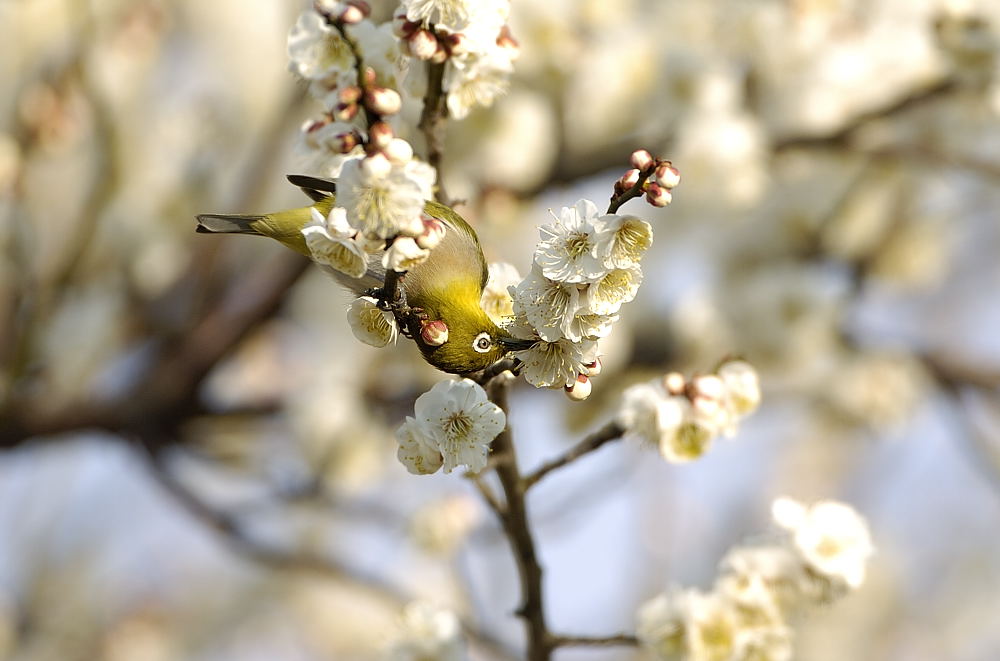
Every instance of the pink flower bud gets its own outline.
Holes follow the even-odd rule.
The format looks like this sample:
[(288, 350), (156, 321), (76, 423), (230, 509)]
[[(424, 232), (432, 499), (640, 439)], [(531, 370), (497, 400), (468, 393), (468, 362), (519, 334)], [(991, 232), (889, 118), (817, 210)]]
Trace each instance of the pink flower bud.
[(569, 399), (573, 401), (582, 401), (588, 398), (592, 391), (592, 384), (588, 376), (582, 374), (578, 374), (575, 382), (564, 388), (566, 394)]
[(448, 58), (448, 51), (439, 43), (437, 49), (431, 57), (429, 61), (435, 64), (441, 64), (445, 62)]
[(354, 149), (360, 142), (359, 136), (353, 132), (343, 132), (338, 134), (331, 140), (330, 144), (333, 149), (340, 153), (348, 153)]
[(650, 183), (647, 188), (646, 193), (646, 198), (649, 203), (656, 207), (664, 207), (670, 204), (672, 200), (672, 195), (669, 190), (654, 183)]
[(441, 346), (447, 342), (449, 333), (447, 325), (443, 321), (437, 320), (425, 321), (421, 322), (420, 336), (424, 343), (430, 346)]
[(677, 186), (680, 182), (680, 173), (669, 161), (665, 161), (658, 164), (655, 171), (655, 176), (658, 183), (662, 186), (669, 189)]
[(348, 0), (349, 4), (350, 4), (358, 8), (362, 13), (365, 18), (369, 17), (371, 14), (371, 7), (369, 3), (365, 0)]
[(413, 32), (410, 36), (406, 38), (404, 43), (407, 52), (412, 56), (422, 60), (428, 60), (432, 58), (439, 47), (438, 41), (435, 37), (433, 33), (425, 29), (420, 29)]
[(419, 247), (425, 249), (432, 249), (438, 245), (445, 235), (446, 229), (443, 223), (437, 219), (429, 217), (423, 217), (422, 220), (424, 229), (422, 234), (416, 237), (416, 241)]
[(355, 103), (343, 104), (345, 103), (339, 103), (335, 106), (334, 115), (338, 120), (347, 122), (356, 117), (359, 111), (359, 106)]
[(377, 81), (377, 74), (374, 69), (370, 67), (366, 67), (363, 73), (362, 79), (364, 88), (370, 88), (374, 87)]
[(339, 102), (345, 104), (351, 104), (355, 103), (361, 99), (363, 93), (361, 88), (357, 86), (348, 86), (339, 89), (337, 92), (337, 97)]
[(329, 115), (323, 115), (321, 118), (306, 120), (301, 127), (302, 132), (307, 134), (314, 133), (331, 123), (332, 119)]
[(413, 156), (413, 151), (412, 147), (407, 141), (400, 138), (394, 138), (381, 150), (391, 163), (399, 165), (404, 165), (412, 160)]
[(504, 25), (501, 30), (496, 40), (497, 45), (508, 52), (510, 59), (516, 59), (519, 54), (520, 47), (518, 42), (512, 35), (508, 25)]
[(641, 173), (638, 169), (630, 169), (618, 180), (623, 191), (630, 189), (637, 184)]
[(398, 92), (388, 88), (376, 87), (372, 87), (365, 93), (365, 103), (368, 108), (377, 114), (382, 115), (391, 115), (397, 113), (401, 108), (402, 100)]
[(633, 167), (641, 171), (645, 171), (654, 165), (654, 160), (650, 152), (644, 149), (638, 149), (631, 154), (630, 161)]
[(443, 43), (448, 53), (452, 56), (459, 56), (469, 52), (467, 37), (461, 33), (447, 34), (443, 38)]
[(361, 162), (361, 170), (368, 178), (383, 179), (390, 173), (392, 166), (383, 153), (377, 152), (363, 158)]
[(385, 148), (394, 138), (394, 133), (391, 127), (388, 123), (380, 121), (373, 124), (369, 129), (369, 142), (375, 148), (381, 150)]
[(686, 381), (684, 377), (681, 373), (675, 371), (667, 373), (662, 380), (665, 388), (670, 395), (675, 396), (683, 394), (686, 386)]
[(593, 377), (597, 376), (601, 373), (602, 369), (602, 363), (600, 358), (596, 358), (593, 362), (585, 364), (586, 372), (588, 376)]
[(358, 23), (365, 19), (365, 14), (357, 5), (349, 4), (344, 7), (338, 18), (341, 22), (349, 25)]

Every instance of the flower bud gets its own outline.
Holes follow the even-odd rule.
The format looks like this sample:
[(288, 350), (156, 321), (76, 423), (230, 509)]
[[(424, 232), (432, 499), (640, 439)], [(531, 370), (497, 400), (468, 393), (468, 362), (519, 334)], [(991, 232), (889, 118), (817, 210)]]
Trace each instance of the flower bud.
[(388, 88), (376, 87), (372, 87), (365, 93), (365, 103), (368, 108), (377, 114), (382, 115), (391, 115), (397, 113), (401, 108), (402, 100), (398, 92)]
[(660, 185), (668, 189), (676, 187), (680, 182), (680, 172), (668, 161), (663, 161), (657, 165), (655, 172), (655, 178)]
[(681, 373), (674, 371), (666, 374), (663, 379), (664, 386), (668, 393), (673, 396), (677, 396), (684, 393), (686, 386), (686, 382), (685, 378)]
[(358, 104), (354, 103), (344, 104), (346, 103), (338, 103), (335, 107), (334, 112), (335, 118), (341, 121), (348, 122), (358, 115), (359, 108)]
[(347, 104), (352, 104), (357, 102), (361, 99), (363, 92), (359, 86), (354, 85), (341, 88), (337, 91), (337, 98), (340, 103)]
[(654, 160), (650, 152), (644, 149), (638, 149), (631, 154), (630, 161), (633, 167), (643, 172), (653, 166)]
[(508, 56), (512, 60), (517, 58), (519, 54), (520, 48), (519, 44), (513, 36), (508, 25), (504, 25), (501, 30), (496, 40), (496, 45), (508, 52)]
[(370, 178), (381, 179), (386, 177), (390, 173), (392, 166), (383, 153), (377, 152), (363, 158), (361, 162), (361, 168), (363, 173)]
[(353, 131), (351, 132), (343, 132), (336, 135), (330, 140), (330, 145), (334, 151), (345, 154), (351, 152), (360, 142), (360, 137)]
[(435, 37), (433, 33), (425, 29), (420, 29), (413, 32), (410, 36), (406, 38), (404, 44), (407, 52), (412, 56), (422, 60), (427, 60), (432, 58), (439, 47), (438, 41)]
[(458, 56), (463, 55), (469, 52), (469, 45), (468, 38), (462, 33), (454, 33), (443, 36), (442, 40), (443, 44), (450, 56)]
[(422, 220), (424, 229), (423, 233), (416, 237), (417, 245), (421, 248), (429, 250), (437, 246), (441, 241), (445, 235), (446, 229), (443, 223), (437, 219), (429, 217), (423, 217)]
[(593, 377), (600, 375), (602, 368), (602, 363), (599, 357), (592, 362), (584, 364), (588, 376)]
[(635, 186), (639, 179), (640, 175), (640, 171), (637, 169), (629, 169), (618, 181), (622, 191), (628, 190)]
[(575, 383), (565, 387), (564, 390), (568, 398), (572, 401), (582, 401), (588, 398), (592, 391), (592, 384), (588, 376), (582, 374), (578, 374)]
[(370, 17), (372, 11), (369, 3), (365, 0), (348, 0), (349, 4), (355, 6), (362, 14), (364, 18)]
[(437, 49), (431, 57), (429, 61), (435, 64), (441, 64), (448, 60), (448, 52), (439, 42)]
[(313, 6), (316, 12), (320, 14), (329, 20), (338, 15), (343, 9), (343, 4), (336, 0), (314, 0)]
[(369, 129), (369, 142), (375, 149), (382, 150), (394, 139), (394, 133), (390, 125), (382, 120), (373, 124)]
[(424, 343), (431, 346), (441, 346), (447, 342), (449, 333), (447, 325), (443, 321), (437, 320), (425, 321), (421, 322), (420, 336)]
[(370, 67), (366, 67), (363, 73), (362, 78), (363, 86), (365, 89), (374, 87), (377, 81), (377, 74), (375, 70)]
[(413, 151), (412, 147), (406, 140), (399, 138), (393, 138), (383, 149), (384, 154), (392, 164), (404, 165), (413, 159)]
[(726, 389), (722, 379), (715, 375), (703, 375), (693, 378), (691, 385), (691, 389), (694, 397), (702, 397), (721, 402), (725, 395)]
[(651, 182), (646, 189), (646, 198), (649, 203), (656, 207), (664, 207), (670, 204), (672, 200), (672, 195), (668, 189)]
[(339, 15), (339, 21), (348, 25), (358, 23), (365, 19), (365, 15), (361, 8), (354, 4), (347, 4)]

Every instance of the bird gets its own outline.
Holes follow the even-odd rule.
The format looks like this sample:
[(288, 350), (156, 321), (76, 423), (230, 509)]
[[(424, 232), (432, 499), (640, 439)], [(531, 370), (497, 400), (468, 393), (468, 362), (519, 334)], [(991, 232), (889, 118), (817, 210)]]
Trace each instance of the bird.
[[(446, 373), (464, 375), (480, 371), (502, 359), (512, 352), (530, 348), (535, 341), (516, 337), (496, 324), (481, 307), (480, 300), (488, 279), (488, 266), (476, 232), (460, 215), (448, 206), (432, 201), (426, 201), (424, 213), (442, 222), (447, 230), (441, 242), (432, 249), (427, 260), (401, 275), (399, 283), (400, 298), (396, 301), (380, 301), (380, 307), (392, 310), (405, 335), (415, 341), (424, 359), (432, 366)], [(242, 234), (269, 237), (309, 258), (310, 252), (301, 231), (311, 220), (313, 207), (325, 217), (336, 204), (336, 180), (293, 174), (286, 178), (311, 198), (313, 205), (268, 214), (202, 214), (197, 216), (197, 233)], [(356, 279), (321, 264), (340, 284), (356, 296), (381, 294), (386, 274), (378, 255), (370, 255), (365, 275)], [(421, 331), (434, 322), (443, 322), (448, 338), (441, 345)]]

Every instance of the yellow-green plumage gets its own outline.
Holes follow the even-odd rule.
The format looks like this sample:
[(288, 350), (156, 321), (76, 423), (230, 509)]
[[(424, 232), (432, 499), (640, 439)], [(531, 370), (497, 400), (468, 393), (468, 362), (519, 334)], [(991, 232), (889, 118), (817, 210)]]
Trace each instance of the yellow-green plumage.
[[(498, 327), (479, 305), (488, 277), (487, 264), (475, 232), (462, 217), (448, 207), (434, 202), (426, 202), (424, 213), (445, 222), (445, 236), (426, 261), (407, 272), (399, 283), (410, 307), (422, 309), (428, 320), (442, 320), (448, 328), (448, 340), (440, 346), (427, 345), (421, 337), (419, 322), (414, 320), (408, 329), (428, 363), (445, 372), (461, 374), (478, 371), (499, 360), (512, 348), (523, 344)], [(290, 180), (300, 186), (315, 202), (312, 206), (261, 215), (239, 215), (207, 214), (198, 216), (198, 231), (210, 233), (237, 233), (267, 236), (306, 256), (311, 255), (300, 230), (312, 220), (311, 208), (315, 208), (325, 216), (335, 204), (335, 185), (332, 181), (293, 175)], [(369, 261), (368, 273), (362, 278), (355, 279), (329, 269), (340, 283), (358, 295), (373, 286), (381, 284), (385, 274), (377, 255)], [(477, 350), (474, 345), (484, 332), (492, 341), (486, 351)]]

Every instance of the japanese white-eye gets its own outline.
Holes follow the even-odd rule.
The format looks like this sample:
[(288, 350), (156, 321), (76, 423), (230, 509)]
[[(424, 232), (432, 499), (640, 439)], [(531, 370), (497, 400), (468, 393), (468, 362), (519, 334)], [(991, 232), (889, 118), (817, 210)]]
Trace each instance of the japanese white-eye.
[[(459, 214), (444, 205), (429, 200), (424, 206), (424, 213), (443, 222), (446, 227), (445, 235), (426, 260), (405, 273), (398, 283), (408, 307), (420, 313), (408, 316), (405, 330), (416, 342), (425, 360), (436, 368), (448, 373), (465, 374), (481, 370), (501, 359), (510, 351), (528, 348), (534, 342), (517, 338), (496, 325), (481, 307), (480, 300), (488, 278), (488, 267), (475, 231)], [(325, 216), (335, 204), (335, 181), (301, 175), (291, 175), (287, 178), (302, 189), (315, 203), (311, 206), (259, 215), (204, 214), (198, 216), (197, 232), (250, 234), (269, 237), (306, 256), (310, 253), (301, 230), (311, 221), (313, 207)], [(377, 254), (369, 258), (367, 272), (360, 278), (353, 278), (326, 267), (339, 283), (358, 296), (383, 284), (386, 275)], [(444, 322), (448, 339), (440, 345), (429, 344), (423, 331), (429, 325), (440, 330), (440, 322)]]

